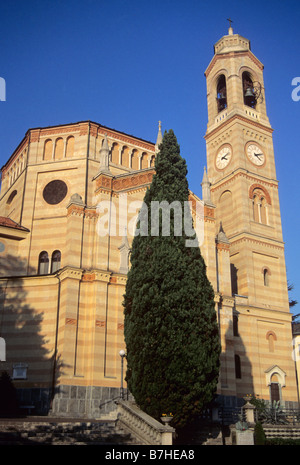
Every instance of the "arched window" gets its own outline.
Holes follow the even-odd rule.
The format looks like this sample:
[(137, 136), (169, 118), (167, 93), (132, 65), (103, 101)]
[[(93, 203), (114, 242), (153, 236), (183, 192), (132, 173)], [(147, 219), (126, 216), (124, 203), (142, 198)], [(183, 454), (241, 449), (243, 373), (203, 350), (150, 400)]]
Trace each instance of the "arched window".
[(217, 83), (217, 99), (218, 113), (227, 108), (227, 100), (226, 81), (225, 77), (223, 74), (219, 76)]
[(59, 250), (55, 250), (52, 255), (51, 264), (51, 273), (53, 273), (57, 271), (60, 267), (61, 263), (61, 253)]
[(139, 160), (138, 151), (134, 149), (132, 152), (131, 159), (131, 168), (134, 170), (139, 170), (140, 166), (139, 165), (140, 161)]
[(219, 212), (222, 212), (222, 222), (223, 228), (226, 234), (230, 234), (232, 233), (235, 226), (232, 213), (234, 210), (232, 194), (232, 192), (228, 190), (225, 190), (221, 195), (219, 199)]
[(243, 92), (244, 100), (244, 104), (250, 107), (255, 109), (257, 101), (255, 95), (253, 86), (253, 82), (249, 72), (244, 72), (242, 75)]
[(67, 139), (66, 144), (66, 157), (68, 158), (73, 156), (74, 154), (74, 138), (73, 136), (69, 136)]
[(269, 212), (268, 208), (271, 202), (268, 192), (259, 187), (256, 187), (250, 190), (250, 197), (252, 200), (253, 216), (253, 220), (259, 223), (269, 225)]
[(117, 143), (113, 143), (111, 151), (111, 162), (115, 164), (119, 164), (119, 145)]
[(269, 348), (269, 352), (272, 352), (272, 354), (275, 350), (275, 342), (277, 339), (276, 335), (273, 331), (270, 331), (266, 334), (266, 338), (268, 342)]
[(126, 167), (130, 167), (129, 150), (130, 149), (126, 146), (124, 146), (122, 151), (121, 164)]
[(154, 154), (151, 158), (150, 163), (150, 167), (155, 167), (155, 158)]
[(241, 379), (241, 365), (240, 356), (236, 354), (235, 353), (235, 358), (234, 356), (235, 362), (235, 375), (237, 379)]
[(281, 392), (282, 388), (286, 386), (286, 373), (277, 365), (272, 365), (269, 369), (265, 370), (266, 378), (266, 385), (269, 386), (270, 392), (270, 398), (271, 402), (281, 400)]
[(46, 160), (50, 160), (52, 159), (53, 145), (52, 140), (49, 139), (45, 141), (44, 148), (44, 152), (43, 159)]
[(6, 203), (9, 205), (10, 205), (17, 194), (17, 190), (14, 190), (10, 195)]
[(143, 152), (141, 159), (141, 169), (149, 168), (148, 167), (148, 157), (147, 153)]
[(38, 269), (38, 274), (41, 275), (48, 274), (49, 268), (49, 259), (48, 254), (46, 251), (42, 251), (39, 256)]
[(62, 159), (64, 154), (64, 142), (62, 138), (57, 138), (55, 142), (55, 154), (54, 156), (55, 160)]

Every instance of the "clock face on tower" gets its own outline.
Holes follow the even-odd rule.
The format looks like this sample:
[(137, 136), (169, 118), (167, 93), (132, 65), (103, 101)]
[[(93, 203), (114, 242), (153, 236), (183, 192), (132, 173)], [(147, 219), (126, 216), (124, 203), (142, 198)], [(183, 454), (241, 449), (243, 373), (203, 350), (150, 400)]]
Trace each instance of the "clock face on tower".
[(265, 162), (265, 156), (263, 150), (255, 143), (248, 143), (246, 147), (246, 152), (247, 156), (252, 163), (257, 166), (262, 166)]
[(226, 144), (219, 149), (217, 153), (215, 162), (217, 170), (223, 170), (229, 163), (231, 159), (232, 155), (232, 149), (230, 145)]

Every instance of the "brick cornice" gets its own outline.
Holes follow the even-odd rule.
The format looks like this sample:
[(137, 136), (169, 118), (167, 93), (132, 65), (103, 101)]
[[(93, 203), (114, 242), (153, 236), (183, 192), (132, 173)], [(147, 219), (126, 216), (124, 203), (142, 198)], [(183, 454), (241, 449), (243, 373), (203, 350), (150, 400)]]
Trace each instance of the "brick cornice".
[(79, 205), (75, 204), (70, 204), (67, 208), (67, 216), (83, 216), (84, 214), (84, 206)]
[(272, 248), (280, 250), (284, 250), (284, 244), (282, 244), (271, 242), (267, 241), (269, 240), (257, 239), (252, 236), (253, 237), (248, 236), (244, 236), (239, 238), (233, 239), (229, 239), (231, 247), (243, 242), (246, 242), (262, 246), (265, 248)]
[(222, 180), (217, 181), (217, 185), (211, 186), (211, 192), (214, 192), (220, 189), (234, 181), (238, 177), (244, 177), (251, 181), (255, 183), (254, 185), (253, 183), (254, 188), (258, 188), (258, 187), (262, 188), (263, 191), (264, 189), (264, 185), (268, 187), (269, 188), (274, 188), (278, 189), (278, 182), (273, 180), (267, 181), (269, 180), (263, 180), (257, 177), (254, 176), (256, 175), (251, 175), (247, 172), (243, 171), (239, 171)]
[(207, 130), (207, 131), (204, 137), (206, 141), (207, 140), (212, 136), (213, 136), (222, 129), (223, 130), (226, 126), (230, 124), (236, 120), (239, 120), (246, 123), (250, 123), (251, 125), (263, 130), (264, 130), (272, 134), (274, 130), (270, 127), (239, 114), (234, 114), (223, 122), (218, 125), (217, 127), (212, 130)]
[(97, 135), (102, 135), (104, 138), (105, 134), (106, 134), (108, 138), (110, 138), (118, 140), (118, 141), (123, 142), (135, 147), (139, 147), (147, 151), (155, 153), (155, 145), (136, 138), (130, 136), (125, 134), (120, 133), (116, 131), (103, 127), (99, 126), (97, 131)]
[(11, 166), (15, 162), (18, 157), (29, 144), (31, 141), (28, 134), (27, 134), (15, 150), (4, 166), (1, 169), (3, 179), (4, 177)]
[(95, 178), (96, 184), (95, 189), (95, 193), (102, 191), (117, 193), (124, 191), (129, 191), (136, 190), (142, 187), (148, 186), (151, 184), (155, 169), (149, 169), (147, 170), (141, 170), (141, 171), (115, 177), (104, 174), (106, 173), (102, 173)]

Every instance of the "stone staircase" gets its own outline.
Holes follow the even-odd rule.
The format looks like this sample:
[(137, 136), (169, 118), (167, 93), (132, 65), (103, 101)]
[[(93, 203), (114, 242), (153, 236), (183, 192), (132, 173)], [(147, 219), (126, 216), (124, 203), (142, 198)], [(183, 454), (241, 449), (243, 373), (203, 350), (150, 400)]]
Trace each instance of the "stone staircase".
[(61, 419), (51, 419), (47, 417), (43, 417), (37, 418), (29, 417), (25, 419), (0, 419), (0, 445), (89, 445), (132, 445), (137, 444), (132, 436), (120, 428), (115, 421), (107, 419), (94, 421)]

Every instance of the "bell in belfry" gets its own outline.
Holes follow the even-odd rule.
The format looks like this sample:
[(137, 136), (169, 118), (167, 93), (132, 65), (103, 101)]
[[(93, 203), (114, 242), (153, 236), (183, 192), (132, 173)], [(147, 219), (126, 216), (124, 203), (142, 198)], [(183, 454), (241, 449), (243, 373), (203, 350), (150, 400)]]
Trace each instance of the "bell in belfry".
[(252, 88), (250, 87), (249, 86), (246, 90), (245, 94), (245, 98), (246, 97), (252, 98), (256, 96), (255, 95)]

